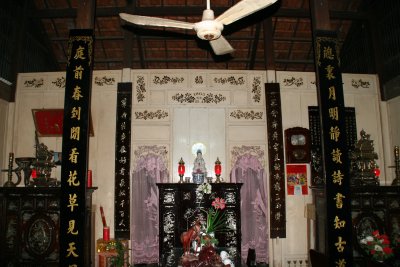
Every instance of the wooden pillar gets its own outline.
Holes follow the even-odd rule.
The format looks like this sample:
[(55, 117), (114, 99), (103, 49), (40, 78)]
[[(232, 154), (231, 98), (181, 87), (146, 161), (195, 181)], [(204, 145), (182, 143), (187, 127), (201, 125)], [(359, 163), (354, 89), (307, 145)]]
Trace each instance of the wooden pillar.
[(78, 7), (76, 23), (76, 29), (70, 30), (66, 75), (62, 145), (61, 189), (60, 200), (60, 237), (59, 266), (72, 267), (82, 267), (91, 266), (91, 231), (87, 231), (87, 225), (90, 225), (90, 214), (86, 206), (87, 196), (87, 182), (89, 147), (89, 130), (91, 99), (91, 93), (94, 47), (94, 18), (95, 0), (83, 0), (78, 2)]
[(331, 31), (329, 15), (328, 0), (310, 0), (310, 4), (313, 29), (313, 36), (317, 90), (321, 129), (322, 159), (325, 179), (324, 194), (326, 201), (326, 209), (325, 213), (326, 223), (326, 245), (324, 253), (328, 256), (328, 267), (346, 267), (353, 266), (352, 232), (350, 188), (349, 163), (349, 158), (346, 140), (344, 96), (343, 90), (342, 75), (340, 68), (340, 60), (338, 39), (335, 32)]
[(79, 0), (78, 3), (77, 13), (76, 22), (76, 28), (79, 29), (94, 29), (95, 15), (96, 0)]

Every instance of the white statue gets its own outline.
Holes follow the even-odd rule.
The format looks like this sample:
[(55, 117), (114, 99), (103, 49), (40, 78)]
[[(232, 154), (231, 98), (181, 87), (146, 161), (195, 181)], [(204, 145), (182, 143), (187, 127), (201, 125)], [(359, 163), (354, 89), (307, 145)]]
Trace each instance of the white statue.
[(199, 150), (197, 150), (197, 156), (194, 161), (193, 172), (194, 173), (200, 173), (205, 175), (206, 177), (207, 171), (205, 166), (205, 162), (202, 156), (202, 152), (199, 148)]

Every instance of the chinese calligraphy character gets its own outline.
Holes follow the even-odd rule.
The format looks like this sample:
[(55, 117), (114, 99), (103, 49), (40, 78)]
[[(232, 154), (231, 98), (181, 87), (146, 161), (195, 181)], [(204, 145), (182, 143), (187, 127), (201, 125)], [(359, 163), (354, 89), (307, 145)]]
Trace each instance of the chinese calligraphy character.
[(332, 86), (327, 90), (329, 90), (329, 94), (328, 98), (334, 100), (336, 100), (336, 93), (335, 88), (336, 87)]
[(334, 163), (338, 163), (342, 164), (341, 160), (341, 156), (342, 154), (340, 150), (341, 149), (336, 148), (335, 150), (334, 148), (331, 154), (332, 154), (332, 161), (336, 162)]
[(70, 244), (69, 242), (69, 248), (67, 250), (68, 252), (67, 257), (70, 257), (72, 255), (74, 257), (79, 257), (79, 255), (74, 252), (78, 249), (75, 246), (75, 242), (71, 242)]
[(120, 126), (120, 128), (123, 132), (126, 128), (126, 122), (122, 122)]
[(121, 101), (121, 106), (122, 108), (126, 108), (127, 102), (127, 98), (123, 98)]
[(334, 56), (333, 51), (331, 47), (324, 47), (323, 50), (323, 58), (324, 58), (332, 60), (334, 59)]
[(339, 115), (338, 108), (336, 107), (332, 108), (329, 108), (329, 116), (330, 118), (335, 120), (338, 121), (339, 117)]
[(345, 222), (344, 220), (340, 220), (338, 216), (335, 216), (334, 223), (334, 225), (335, 229), (339, 229), (345, 227)]
[(80, 137), (80, 127), (78, 126), (76, 127), (71, 127), (70, 138), (70, 139), (74, 139), (78, 141), (79, 141)]
[(79, 180), (77, 180), (77, 173), (75, 169), (74, 172), (70, 171), (69, 178), (68, 180), (69, 186), (79, 186), (80, 184)]
[(74, 231), (75, 227), (75, 220), (70, 220), (69, 223), (69, 225), (67, 233), (69, 234), (76, 235), (78, 234), (78, 230)]
[(75, 108), (77, 107), (73, 107), (71, 113), (71, 118), (77, 118), (75, 119), (80, 120), (81, 107)]
[(336, 200), (336, 206), (339, 210), (340, 209), (343, 207), (343, 200), (345, 197), (343, 194), (339, 193), (337, 193), (335, 198), (333, 199)]
[(69, 161), (72, 163), (77, 163), (77, 159), (79, 154), (79, 152), (77, 152), (77, 148), (72, 148), (70, 153), (69, 156)]
[(74, 59), (85, 59), (84, 54), (84, 52), (85, 48), (81, 46), (79, 46), (76, 51), (75, 56), (74, 54)]
[(126, 157), (122, 157), (119, 159), (119, 163), (124, 164), (128, 161), (127, 160)]
[(72, 97), (75, 100), (79, 101), (79, 99), (83, 97), (81, 94), (81, 88), (78, 86), (77, 85), (74, 89), (74, 91)]
[(341, 253), (342, 252), (343, 252), (345, 248), (344, 245), (346, 245), (347, 242), (341, 239), (343, 238), (340, 235), (338, 238), (338, 242), (335, 243), (335, 245), (337, 249), (337, 251)]
[(334, 126), (336, 127), (331, 127), (330, 130), (329, 135), (330, 133), (330, 139), (335, 141), (337, 142), (339, 138), (340, 132), (340, 130), (338, 126)]
[(342, 185), (342, 181), (344, 177), (344, 173), (343, 175), (339, 169), (338, 171), (334, 171), (333, 176), (332, 174), (332, 179), (333, 183), (338, 183), (336, 184)]
[(74, 208), (75, 207), (80, 206), (76, 203), (77, 201), (77, 196), (75, 192), (72, 196), (72, 194), (69, 194), (69, 204), (70, 205), (66, 206), (71, 208), (71, 212), (73, 212)]
[(330, 65), (329, 65), (325, 68), (327, 72), (326, 77), (329, 80), (335, 79), (336, 78), (333, 74), (334, 67)]
[(346, 262), (345, 259), (338, 259), (340, 260), (335, 262), (336, 266), (337, 267), (345, 267), (346, 266)]
[(125, 145), (122, 145), (120, 148), (119, 153), (123, 154), (127, 153), (127, 151)]
[(82, 75), (83, 71), (84, 70), (82, 66), (76, 66), (74, 70), (73, 69), (74, 73), (74, 78), (77, 79), (81, 80), (82, 79)]

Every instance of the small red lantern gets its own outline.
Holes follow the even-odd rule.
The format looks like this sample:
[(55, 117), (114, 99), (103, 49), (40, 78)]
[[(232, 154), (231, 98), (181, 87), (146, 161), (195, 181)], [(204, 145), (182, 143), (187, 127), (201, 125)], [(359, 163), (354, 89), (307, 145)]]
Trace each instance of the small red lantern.
[(374, 175), (377, 177), (381, 176), (380, 175), (380, 169), (379, 168), (375, 168), (374, 171)]
[(37, 178), (37, 173), (36, 169), (32, 169), (31, 176), (34, 180), (35, 179)]
[(221, 172), (222, 168), (221, 167), (221, 163), (218, 157), (217, 160), (216, 160), (214, 169), (216, 177), (216, 181), (214, 182), (218, 183), (221, 182), (220, 179)]
[(185, 163), (182, 158), (181, 158), (178, 164), (178, 173), (180, 177), (180, 179), (179, 183), (183, 183), (183, 176), (185, 173)]

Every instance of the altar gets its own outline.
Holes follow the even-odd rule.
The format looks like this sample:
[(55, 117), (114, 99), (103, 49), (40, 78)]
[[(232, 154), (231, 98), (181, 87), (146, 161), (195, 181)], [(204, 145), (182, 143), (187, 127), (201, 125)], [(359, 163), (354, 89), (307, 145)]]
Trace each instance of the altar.
[[(191, 227), (192, 218), (193, 213), (200, 208), (203, 209), (208, 209), (214, 199), (209, 197), (199, 198), (199, 193), (195, 190), (201, 185), (192, 183), (157, 183), (159, 191), (159, 262), (160, 266), (178, 266), (183, 252), (182, 244), (180, 240), (180, 235)], [(211, 183), (211, 196), (222, 198), (227, 202), (224, 211), (226, 214), (226, 221), (232, 227), (227, 231), (215, 233), (215, 238), (219, 241), (215, 248), (218, 252), (222, 250), (227, 251), (234, 262), (236, 266), (240, 266), (241, 258), (241, 234), (240, 193), (241, 183)]]

